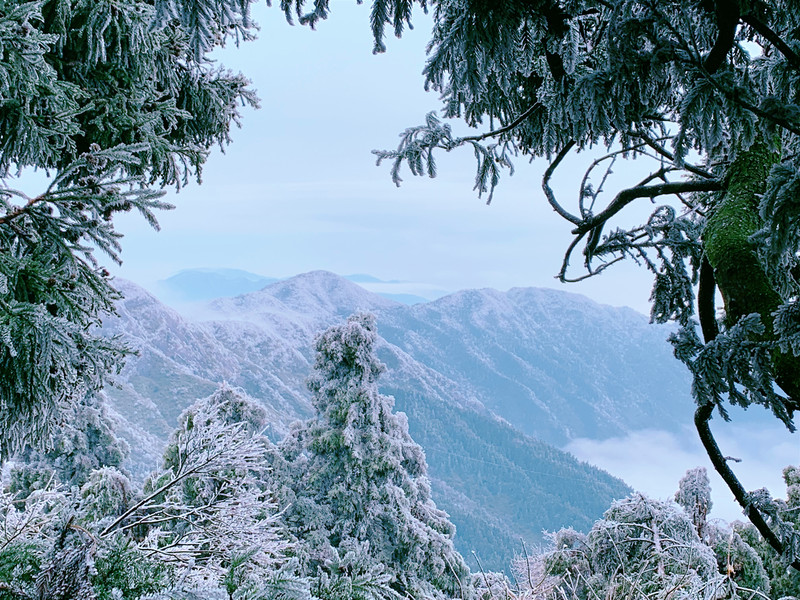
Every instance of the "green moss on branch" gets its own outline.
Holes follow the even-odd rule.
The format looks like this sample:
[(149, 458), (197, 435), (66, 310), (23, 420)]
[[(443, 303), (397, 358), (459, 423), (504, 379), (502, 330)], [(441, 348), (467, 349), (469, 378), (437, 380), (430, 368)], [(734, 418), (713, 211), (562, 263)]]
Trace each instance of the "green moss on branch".
[[(759, 259), (751, 237), (762, 225), (758, 210), (759, 199), (764, 192), (768, 175), (779, 156), (762, 144), (758, 143), (737, 156), (730, 167), (726, 191), (722, 200), (709, 216), (703, 235), (706, 257), (713, 268), (716, 281), (724, 301), (727, 326), (733, 326), (741, 317), (758, 312), (766, 328), (765, 338), (773, 337), (773, 313), (783, 301), (775, 290)], [(800, 400), (800, 360), (796, 357), (776, 351), (773, 357), (777, 383), (790, 398), (787, 407), (791, 411), (798, 409)]]

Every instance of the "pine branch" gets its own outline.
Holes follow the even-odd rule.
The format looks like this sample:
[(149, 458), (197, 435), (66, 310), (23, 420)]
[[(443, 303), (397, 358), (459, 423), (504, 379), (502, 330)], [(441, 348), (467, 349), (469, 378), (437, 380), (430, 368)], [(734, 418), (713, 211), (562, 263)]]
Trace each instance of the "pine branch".
[(32, 207), (38, 202), (43, 200), (43, 196), (40, 195), (30, 199), (22, 206), (17, 207), (0, 217), (0, 225), (8, 223), (17, 218), (29, 212)]
[(718, 31), (717, 38), (711, 50), (703, 63), (703, 67), (708, 73), (713, 74), (724, 64), (726, 56), (732, 49), (735, 43), (736, 31), (739, 21), (741, 8), (738, 0), (716, 0), (715, 8)]
[(796, 135), (800, 136), (800, 124), (794, 123), (781, 116), (777, 115), (771, 110), (765, 110), (742, 98), (742, 90), (737, 88), (729, 89), (724, 86), (711, 74), (701, 68), (700, 70), (703, 75), (710, 84), (727, 98), (755, 115), (780, 127)]
[(468, 142), (479, 142), (489, 138), (498, 136), (508, 132), (514, 129), (526, 120), (536, 109), (541, 107), (540, 103), (535, 103), (527, 109), (511, 122), (507, 125), (480, 135), (463, 137), (454, 141), (458, 144)]
[(742, 16), (742, 21), (748, 25), (760, 35), (769, 42), (785, 57), (792, 67), (796, 69), (800, 69), (800, 56), (776, 33), (769, 28), (766, 24), (761, 21), (751, 12)]

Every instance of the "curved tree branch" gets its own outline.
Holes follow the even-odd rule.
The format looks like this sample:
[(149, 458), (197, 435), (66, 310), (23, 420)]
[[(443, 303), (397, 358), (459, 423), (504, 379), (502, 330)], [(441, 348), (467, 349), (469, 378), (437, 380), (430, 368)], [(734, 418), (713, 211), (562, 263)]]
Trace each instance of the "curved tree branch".
[[(586, 196), (587, 184), (593, 170), (601, 163), (610, 159), (613, 163), (619, 155), (624, 155), (631, 152), (648, 156), (642, 149), (647, 143), (644, 141), (632, 146), (626, 146), (615, 151), (610, 152), (595, 160), (592, 163), (585, 172), (579, 188), (579, 197), (580, 211), (583, 218), (586, 218), (591, 215), (592, 206), (587, 212), (584, 207), (583, 203)], [(664, 176), (669, 170), (677, 170), (677, 167), (671, 169), (663, 167), (649, 176), (645, 180), (639, 183), (636, 187), (643, 186), (655, 179), (661, 179), (665, 181)], [(593, 204), (601, 191), (606, 180), (611, 172), (611, 166), (609, 166), (606, 171), (601, 183), (592, 195)]]
[(782, 38), (754, 15), (750, 13), (742, 16), (742, 21), (748, 25), (755, 31), (774, 46), (787, 60), (795, 69), (800, 69), (800, 55), (793, 51)]
[(552, 176), (555, 170), (563, 160), (569, 152), (575, 145), (575, 141), (570, 141), (565, 146), (558, 154), (546, 170), (543, 176), (542, 183), (542, 188), (549, 203), (554, 210), (564, 219), (576, 225), (580, 225), (584, 220), (570, 213), (561, 206), (556, 199), (553, 191), (549, 183)]
[(713, 74), (724, 64), (726, 56), (734, 46), (737, 27), (740, 19), (741, 8), (738, 0), (716, 0), (715, 6), (718, 34), (713, 46), (703, 63), (703, 67), (708, 73)]
[(800, 125), (792, 122), (781, 116), (770, 111), (765, 110), (744, 99), (740, 90), (736, 88), (730, 89), (721, 84), (719, 80), (707, 73), (703, 72), (704, 76), (709, 83), (730, 100), (763, 119), (769, 121), (791, 133), (800, 136)]
[[(569, 17), (559, 6), (556, 2), (544, 10), (548, 31), (560, 40), (566, 35), (568, 28), (566, 22)], [(558, 53), (549, 51), (545, 51), (545, 58), (552, 76), (556, 81), (560, 81), (565, 77), (566, 73), (562, 56)]]
[[(645, 133), (638, 131), (634, 131), (629, 134), (639, 138), (656, 153), (665, 158), (671, 162), (675, 161), (674, 154), (667, 150), (657, 142), (668, 138), (660, 138), (654, 139)], [(714, 179), (714, 175), (711, 173), (694, 165), (683, 163), (682, 168), (695, 175), (708, 179)]]
[(584, 233), (576, 236), (567, 249), (565, 253), (564, 257), (562, 261), (562, 266), (559, 273), (557, 277), (561, 282), (571, 281), (566, 278), (566, 273), (569, 267), (569, 263), (572, 253), (577, 246), (586, 234)]
[(499, 136), (512, 130), (518, 126), (530, 116), (541, 104), (535, 103), (527, 109), (511, 122), (507, 125), (499, 128), (479, 135), (463, 137), (455, 140), (454, 145), (460, 145), (460, 143), (469, 142), (479, 142), (489, 138)]
[(603, 211), (591, 218), (584, 220), (571, 232), (576, 235), (587, 232), (603, 224), (633, 201), (639, 198), (653, 198), (664, 195), (669, 195), (687, 192), (694, 192), (717, 191), (723, 189), (723, 183), (718, 180), (710, 180), (706, 181), (691, 181), (666, 183), (649, 186), (639, 186), (622, 190)]
[[(749, 496), (736, 476), (728, 465), (726, 459), (721, 452), (711, 431), (709, 424), (714, 408), (714, 404), (705, 404), (696, 409), (694, 421), (702, 443), (715, 469), (726, 483), (737, 501), (744, 510), (746, 515), (769, 545), (779, 554), (783, 554), (785, 546), (768, 525), (760, 511), (749, 501)], [(800, 571), (800, 561), (796, 560), (790, 563), (793, 568)]]

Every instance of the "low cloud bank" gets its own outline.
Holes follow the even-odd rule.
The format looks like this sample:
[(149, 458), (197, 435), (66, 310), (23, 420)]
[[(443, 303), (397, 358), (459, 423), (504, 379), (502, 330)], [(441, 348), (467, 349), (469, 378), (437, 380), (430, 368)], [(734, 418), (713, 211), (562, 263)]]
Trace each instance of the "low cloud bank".
[[(712, 506), (711, 516), (729, 521), (744, 519), (741, 508), (737, 505), (726, 485), (713, 469), (694, 430), (690, 428), (679, 434), (654, 429), (634, 432), (626, 436), (603, 440), (575, 439), (565, 449), (584, 461), (597, 466), (624, 480), (636, 490), (659, 499), (673, 499), (679, 480), (688, 469), (703, 465), (708, 470), (712, 488)], [(740, 463), (732, 463), (734, 471), (748, 490), (767, 487), (774, 497), (785, 498), (786, 490), (782, 477), (782, 469), (789, 464), (800, 465), (800, 436), (790, 433), (780, 425), (758, 425), (749, 427), (743, 424), (727, 423), (715, 418), (712, 428), (723, 454), (741, 459)]]

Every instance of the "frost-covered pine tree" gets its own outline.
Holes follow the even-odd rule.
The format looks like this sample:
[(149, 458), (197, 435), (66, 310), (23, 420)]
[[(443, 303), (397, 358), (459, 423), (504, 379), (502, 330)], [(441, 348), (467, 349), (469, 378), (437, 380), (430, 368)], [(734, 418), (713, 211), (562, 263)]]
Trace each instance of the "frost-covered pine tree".
[(37, 576), (41, 571), (47, 554), (53, 545), (58, 533), (59, 512), (70, 500), (54, 486), (35, 490), (23, 498), (19, 494), (10, 492), (6, 489), (0, 489), (0, 597), (4, 595), (11, 599), (35, 597)]
[[(98, 251), (118, 262), (121, 248), (113, 217), (121, 212), (136, 211), (156, 227), (155, 210), (169, 207), (161, 199), (163, 186), (181, 186), (198, 176), (212, 145), (228, 143), (231, 124), (238, 121), (239, 105), (256, 103), (245, 78), (220, 68), (206, 59), (206, 52), (227, 39), (247, 37), (251, 22), (230, 6), (221, 18), (213, 11), (202, 12), (214, 22), (200, 31), (165, 16), (150, 0), (0, 0), (0, 183), (0, 432), (0, 461), (25, 445), (46, 444), (64, 408), (100, 388), (107, 373), (120, 368), (124, 350), (118, 342), (98, 336), (98, 327), (118, 296), (106, 271), (97, 260)], [(39, 190), (21, 187), (39, 185), (18, 176), (35, 169), (49, 177)]]
[[(281, 445), (282, 456), (275, 476), (283, 480), (283, 498), (291, 503), (284, 516), (300, 543), (298, 550), (310, 576), (317, 577), (325, 589), (344, 574), (352, 581), (353, 572), (372, 579), (374, 584), (390, 585), (385, 594), (376, 597), (393, 597), (391, 593), (414, 597), (453, 598), (468, 595), (469, 571), (453, 546), (454, 527), (432, 501), (424, 452), (409, 436), (406, 415), (392, 412), (393, 399), (378, 392), (377, 380), (384, 367), (376, 357), (377, 336), (375, 318), (367, 314), (352, 315), (345, 324), (332, 327), (317, 337), (314, 372), (309, 381), (316, 416), (297, 426)], [(341, 564), (358, 566), (342, 569)]]
[(710, 504), (710, 488), (704, 468), (690, 469), (680, 481), (675, 503), (651, 499), (639, 493), (615, 502), (586, 535), (569, 528), (550, 534), (550, 546), (518, 558), (513, 565), (515, 586), (509, 595), (508, 588), (500, 585), (494, 590), (484, 585), (489, 600), (512, 597), (541, 600), (585, 600), (601, 598), (628, 598), (643, 600), (671, 597), (691, 599), (778, 598), (794, 589), (786, 585), (774, 586), (776, 570), (765, 570), (764, 556), (773, 568), (780, 563), (785, 571), (788, 565), (781, 562), (752, 526), (737, 522), (730, 525), (718, 519), (706, 519), (706, 509)]
[(28, 446), (14, 456), (9, 475), (9, 490), (26, 497), (33, 489), (45, 488), (54, 483), (79, 488), (85, 484), (93, 471), (106, 467), (120, 468), (129, 453), (128, 444), (114, 433), (114, 423), (108, 411), (104, 393), (97, 396), (88, 396), (79, 402), (65, 408), (59, 428), (52, 436), (47, 450)]
[(709, 512), (712, 506), (710, 482), (705, 468), (699, 467), (689, 470), (679, 482), (679, 488), (675, 495), (675, 502), (679, 504), (690, 517), (701, 540), (706, 540), (706, 525)]
[[(514, 566), (515, 579), (522, 586), (514, 592), (522, 598), (586, 600), (600, 598), (627, 598), (642, 600), (670, 597), (692, 599), (769, 598), (770, 584), (757, 553), (732, 529), (723, 524), (709, 525), (709, 545), (699, 538), (691, 516), (675, 503), (654, 500), (637, 493), (625, 499), (615, 502), (586, 535), (567, 528), (551, 535), (549, 549), (517, 560)], [(504, 598), (508, 595), (496, 594), (492, 598)]]
[(223, 385), (211, 396), (197, 401), (180, 415), (178, 425), (165, 451), (162, 467), (149, 477), (138, 497), (129, 501), (127, 506), (97, 527), (103, 539), (129, 530), (142, 539), (137, 545), (145, 554), (171, 565), (184, 582), (208, 582), (212, 586), (220, 586), (227, 575), (236, 570), (239, 585), (249, 585), (259, 578), (269, 576), (283, 561), (287, 543), (283, 536), (270, 490), (265, 485), (266, 453), (270, 443), (262, 434), (266, 412), (242, 391)]

